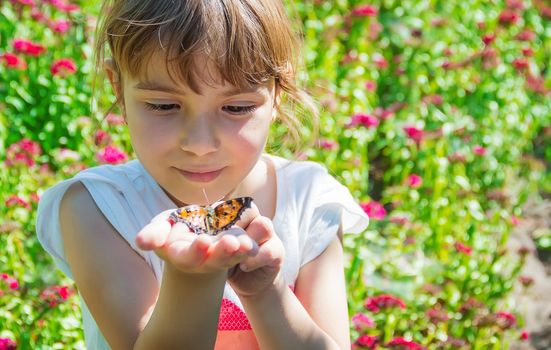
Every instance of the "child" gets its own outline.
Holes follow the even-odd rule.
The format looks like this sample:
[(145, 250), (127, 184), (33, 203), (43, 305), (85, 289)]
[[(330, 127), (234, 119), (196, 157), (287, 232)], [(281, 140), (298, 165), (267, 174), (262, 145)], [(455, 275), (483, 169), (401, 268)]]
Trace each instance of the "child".
[[(105, 165), (88, 169), (44, 192), (38, 209), (37, 232), (40, 241), (62, 271), (76, 282), (81, 297), (85, 339), (90, 349), (350, 349), (341, 236), (343, 232), (362, 232), (369, 220), (345, 187), (341, 185), (321, 166), (312, 162), (289, 161), (263, 152), (271, 123), (278, 117), (285, 123), (293, 118), (282, 106), (287, 100), (295, 104), (305, 100), (305, 95), (295, 84), (295, 39), (280, 0), (150, 0), (146, 1), (111, 1), (102, 6), (103, 23), (98, 30), (96, 48), (121, 107), (137, 158), (122, 165)], [(191, 204), (203, 205), (237, 198), (223, 205), (229, 209), (223, 215), (234, 215), (234, 208), (243, 209), (242, 214), (229, 222), (215, 235), (193, 233), (193, 226), (174, 219), (174, 209)], [(102, 58), (107, 45), (112, 58)], [(251, 204), (242, 197), (254, 198)]]

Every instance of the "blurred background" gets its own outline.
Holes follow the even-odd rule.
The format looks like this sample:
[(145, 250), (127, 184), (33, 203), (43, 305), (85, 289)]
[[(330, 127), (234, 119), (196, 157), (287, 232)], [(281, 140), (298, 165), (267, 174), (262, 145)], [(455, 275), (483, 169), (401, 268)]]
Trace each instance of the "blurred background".
[[(268, 148), (276, 154), (321, 162), (349, 189), (371, 218), (370, 226), (363, 234), (345, 237), (351, 340), (358, 349), (551, 349), (551, 74), (551, 2), (543, 0), (391, 0), (369, 1), (341, 0), (286, 1), (304, 42), (301, 81), (321, 107), (320, 135), (313, 134), (308, 125), (303, 126), (304, 145), (297, 148), (273, 141)], [(41, 248), (35, 236), (36, 208), (44, 189), (88, 167), (125, 162), (133, 157), (127, 131), (118, 110), (107, 111), (115, 101), (105, 79), (93, 95), (92, 82), (92, 44), (99, 2), (56, 0), (0, 0), (0, 249), (0, 349), (84, 349), (78, 292)], [(281, 140), (288, 133), (283, 125), (273, 124), (272, 140)]]

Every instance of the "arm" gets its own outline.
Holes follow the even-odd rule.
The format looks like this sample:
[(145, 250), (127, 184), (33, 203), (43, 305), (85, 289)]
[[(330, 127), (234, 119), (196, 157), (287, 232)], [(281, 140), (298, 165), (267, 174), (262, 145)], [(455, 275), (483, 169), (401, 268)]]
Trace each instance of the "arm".
[(78, 181), (69, 188), (62, 200), (60, 210), (60, 221), (65, 253), (78, 288), (105, 338), (113, 349), (143, 349), (180, 348), (186, 344), (194, 344), (194, 349), (213, 349), (216, 337), (216, 329), (225, 276), (225, 271), (208, 274), (187, 274), (175, 269), (165, 266), (161, 291), (158, 282), (147, 264), (128, 244), (110, 224), (99, 210), (85, 187)]
[(349, 328), (343, 261), (342, 244), (339, 238), (335, 238), (325, 251), (318, 257), (301, 268), (296, 284), (295, 294), (286, 286), (279, 281), (258, 295), (241, 297), (245, 310), (262, 349), (350, 349)]

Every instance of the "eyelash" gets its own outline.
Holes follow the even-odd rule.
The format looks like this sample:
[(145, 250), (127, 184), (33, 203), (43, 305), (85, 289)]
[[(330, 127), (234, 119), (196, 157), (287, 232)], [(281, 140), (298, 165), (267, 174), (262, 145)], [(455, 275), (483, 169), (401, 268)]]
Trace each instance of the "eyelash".
[[(147, 109), (160, 112), (168, 112), (174, 109), (180, 109), (180, 106), (177, 104), (159, 104), (145, 103)], [(239, 109), (239, 111), (228, 111), (228, 113), (242, 115), (250, 113), (256, 110), (257, 106), (253, 105), (248, 106), (225, 106), (222, 108), (226, 110), (229, 108)]]

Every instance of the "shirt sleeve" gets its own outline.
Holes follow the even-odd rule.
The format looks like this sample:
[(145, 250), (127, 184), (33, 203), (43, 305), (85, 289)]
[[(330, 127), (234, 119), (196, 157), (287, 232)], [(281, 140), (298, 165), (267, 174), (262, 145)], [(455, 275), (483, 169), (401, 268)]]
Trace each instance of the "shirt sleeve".
[(304, 265), (314, 259), (322, 253), (336, 236), (341, 226), (343, 233), (361, 233), (366, 229), (369, 223), (369, 218), (352, 196), (348, 188), (339, 183), (336, 179), (329, 175), (325, 169), (322, 168), (314, 174), (309, 198), (307, 198), (307, 203), (305, 213), (309, 214), (310, 218), (305, 218), (308, 225), (306, 230), (307, 234), (302, 253), (301, 266)]
[(150, 257), (147, 253), (136, 246), (134, 236), (139, 229), (136, 223), (137, 221), (126, 198), (118, 188), (116, 183), (106, 178), (90, 174), (86, 176), (77, 177), (63, 181), (48, 189), (42, 196), (38, 206), (36, 229), (38, 239), (45, 251), (51, 255), (57, 267), (70, 278), (74, 279), (65, 256), (60, 227), (59, 212), (61, 201), (67, 189), (76, 181), (81, 181), (91, 195), (97, 206), (105, 217), (117, 231), (140, 256), (150, 263)]

